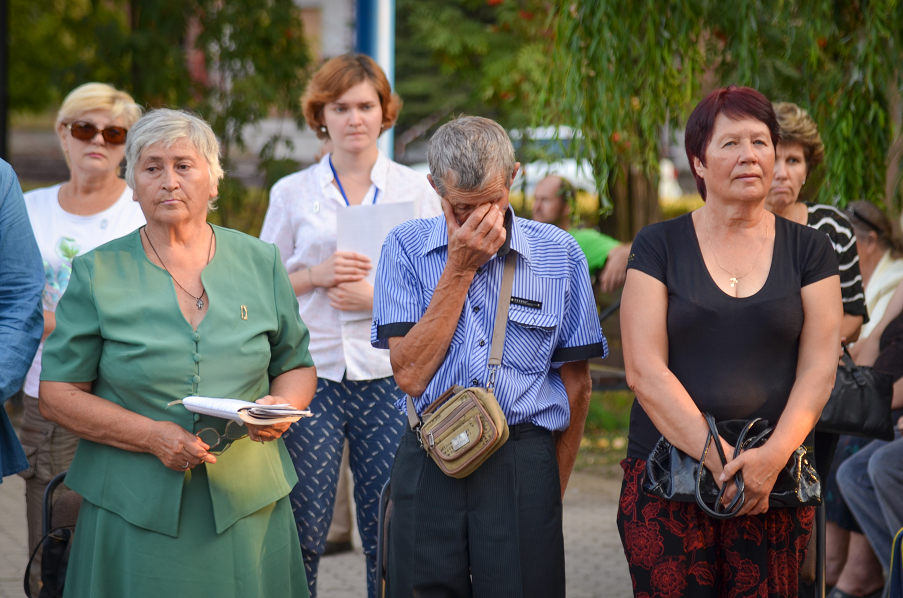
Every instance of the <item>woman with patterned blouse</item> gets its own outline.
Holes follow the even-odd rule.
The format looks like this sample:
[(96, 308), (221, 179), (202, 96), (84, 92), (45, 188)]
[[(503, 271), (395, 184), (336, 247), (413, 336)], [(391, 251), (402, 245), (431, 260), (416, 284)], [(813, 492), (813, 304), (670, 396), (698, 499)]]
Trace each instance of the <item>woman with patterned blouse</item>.
[[(32, 190), (24, 195), (30, 223), (42, 257), (45, 282), (42, 298), (44, 318), (43, 340), (52, 333), (56, 324), (54, 312), (69, 283), (74, 258), (110, 241), (132, 232), (146, 222), (138, 204), (134, 202), (132, 190), (120, 176), (128, 130), (141, 117), (142, 109), (128, 94), (109, 85), (95, 82), (83, 84), (69, 93), (61, 105), (56, 121), (56, 130), (70, 173), (69, 181), (48, 187)], [(24, 413), (20, 437), (28, 459), (28, 468), (18, 474), (26, 480), (26, 509), (30, 552), (41, 540), (44, 492), (51, 478), (69, 469), (79, 438), (60, 426), (41, 417), (38, 399), (43, 347), (39, 347), (25, 381), (24, 390)], [(35, 596), (41, 591), (40, 564), (42, 554), (38, 553), (31, 575), (31, 587)]]

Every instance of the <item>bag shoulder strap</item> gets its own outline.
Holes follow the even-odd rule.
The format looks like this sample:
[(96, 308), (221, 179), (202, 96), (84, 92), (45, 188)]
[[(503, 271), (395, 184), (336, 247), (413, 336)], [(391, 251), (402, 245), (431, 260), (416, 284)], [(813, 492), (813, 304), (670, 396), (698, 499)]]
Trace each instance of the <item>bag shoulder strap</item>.
[[(511, 250), (505, 258), (505, 263), (499, 297), (499, 302), (495, 319), (488, 363), (490, 371), (487, 389), (491, 392), (494, 386), (496, 369), (501, 365), (508, 315), (512, 293), (514, 276), (517, 262), (517, 253)], [(408, 423), (411, 429), (416, 429), (420, 423), (412, 397), (408, 394), (406, 400), (406, 407)]]
[(488, 365), (498, 367), (501, 363), (503, 352), (509, 310), (512, 293), (514, 276), (517, 262), (517, 253), (510, 251), (506, 258), (494, 326)]
[(409, 426), (411, 430), (416, 430), (420, 422), (419, 418), (416, 412), (412, 397), (408, 394), (406, 397), (406, 405), (407, 417)]

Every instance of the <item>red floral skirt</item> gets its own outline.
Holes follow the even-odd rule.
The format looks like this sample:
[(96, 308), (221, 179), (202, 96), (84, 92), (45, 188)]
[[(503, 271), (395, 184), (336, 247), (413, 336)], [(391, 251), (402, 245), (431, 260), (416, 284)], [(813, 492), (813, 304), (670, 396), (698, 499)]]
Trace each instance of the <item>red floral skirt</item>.
[(630, 570), (636, 598), (724, 597), (728, 598), (765, 597), (796, 598), (799, 573), (816, 514), (814, 507), (770, 509), (766, 514), (740, 517), (724, 521), (709, 517), (694, 504), (670, 501), (647, 495), (642, 489), (646, 461), (629, 457), (620, 463), (625, 472), (620, 499), (617, 523)]

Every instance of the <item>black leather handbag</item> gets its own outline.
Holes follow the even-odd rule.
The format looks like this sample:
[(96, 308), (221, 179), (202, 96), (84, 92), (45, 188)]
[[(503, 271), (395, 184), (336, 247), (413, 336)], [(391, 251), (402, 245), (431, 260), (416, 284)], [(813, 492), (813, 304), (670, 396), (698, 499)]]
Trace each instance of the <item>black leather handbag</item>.
[(845, 345), (842, 357), (843, 365), (838, 366), (834, 388), (815, 428), (819, 432), (853, 435), (888, 441), (894, 440), (894, 425), (891, 414), (891, 405), (893, 397), (893, 375), (876, 371), (869, 367), (855, 365)]
[[(727, 458), (718, 439), (719, 435), (734, 447), (734, 459), (743, 451), (762, 446), (774, 431), (767, 421), (760, 418), (749, 420), (727, 420), (716, 424), (712, 414), (704, 414), (709, 427), (709, 432), (701, 458), (697, 460), (687, 455), (675, 447), (662, 436), (647, 459), (643, 489), (647, 494), (678, 502), (696, 502), (705, 513), (717, 519), (729, 519), (737, 515), (745, 501), (742, 472), (738, 472), (734, 478), (738, 493), (726, 507), (720, 501), (728, 484), (719, 489), (710, 471), (700, 464), (706, 459), (710, 447), (713, 443), (724, 466)], [(780, 473), (769, 496), (769, 508), (813, 506), (821, 504), (821, 490), (819, 478), (809, 457), (810, 449), (801, 445), (791, 456), (787, 464)]]

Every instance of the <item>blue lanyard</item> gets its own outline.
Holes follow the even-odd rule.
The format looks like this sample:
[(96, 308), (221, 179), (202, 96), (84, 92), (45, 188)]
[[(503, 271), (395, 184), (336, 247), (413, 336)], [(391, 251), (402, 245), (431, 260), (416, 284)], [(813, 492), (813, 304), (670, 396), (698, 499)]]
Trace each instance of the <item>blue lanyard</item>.
[[(331, 154), (329, 157), (329, 164), (344, 201), (346, 202), (346, 206), (350, 207), (350, 203), (345, 192), (331, 160)], [(375, 188), (373, 202), (371, 203), (376, 204), (378, 195), (378, 188)]]

